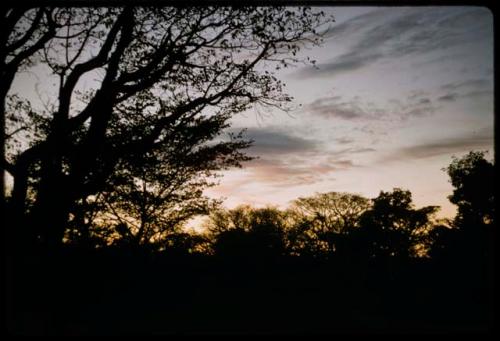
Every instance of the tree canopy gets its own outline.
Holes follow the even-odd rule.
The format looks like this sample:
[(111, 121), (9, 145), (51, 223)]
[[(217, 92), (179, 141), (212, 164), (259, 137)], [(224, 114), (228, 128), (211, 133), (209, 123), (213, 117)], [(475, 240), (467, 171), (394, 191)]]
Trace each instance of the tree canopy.
[(450, 165), (445, 169), (450, 178), (450, 181), (454, 188), (453, 193), (448, 197), (450, 201), (458, 207), (458, 213), (456, 217), (456, 224), (465, 228), (469, 225), (493, 224), (495, 210), (494, 193), (494, 164), (485, 158), (485, 152), (476, 151), (472, 151), (461, 158), (454, 157)]
[(419, 244), (423, 242), (427, 233), (433, 228), (434, 222), (434, 215), (440, 208), (436, 206), (428, 206), (418, 209), (414, 208), (410, 191), (398, 188), (394, 188), (392, 192), (387, 192), (381, 191), (378, 197), (374, 198), (372, 208), (366, 211), (360, 218), (360, 224), (361, 228), (357, 231), (357, 236), (364, 245), (363, 252), (368, 252), (370, 256), (392, 256), (405, 257), (417, 254)]
[[(71, 213), (76, 210), (76, 205), (106, 188), (111, 180), (130, 171), (131, 178), (138, 176), (131, 165), (142, 157), (152, 157), (162, 150), (164, 157), (183, 141), (189, 150), (183, 156), (204, 165), (197, 174), (239, 164), (244, 159), (237, 150), (248, 145), (240, 138), (230, 143), (208, 144), (221, 133), (232, 116), (252, 106), (285, 108), (291, 99), (283, 90), (283, 83), (274, 76), (273, 71), (301, 61), (295, 56), (301, 47), (320, 43), (321, 37), (316, 31), (324, 22), (324, 14), (306, 7), (288, 9), (277, 7), (127, 7), (105, 8), (3, 8), (2, 37), (2, 117), (8, 120), (7, 154), (2, 159), (2, 166), (14, 177), (14, 189), (10, 200), (15, 221), (29, 221), (36, 239), (51, 245), (60, 244)], [(23, 95), (8, 93), (17, 73), (34, 65), (42, 66), (56, 85), (52, 90), (56, 93), (50, 98), (43, 109), (33, 107)], [(204, 127), (210, 130), (205, 136), (198, 135)]]

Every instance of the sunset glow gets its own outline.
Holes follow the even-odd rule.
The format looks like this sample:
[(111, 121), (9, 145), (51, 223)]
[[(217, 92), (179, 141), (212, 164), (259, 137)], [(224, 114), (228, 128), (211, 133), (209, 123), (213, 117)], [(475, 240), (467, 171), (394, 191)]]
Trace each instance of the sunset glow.
[(225, 206), (232, 207), (241, 204), (286, 206), (290, 200), (317, 192), (344, 191), (375, 197), (380, 191), (400, 187), (411, 190), (416, 205), (438, 205), (442, 207), (439, 216), (452, 217), (456, 208), (447, 200), (452, 188), (442, 168), (450, 163), (452, 155), (461, 156), (471, 150), (487, 150), (493, 159), (493, 17), (487, 9), (478, 7), (429, 7), (407, 8), (326, 7), (324, 11), (333, 14), (336, 21), (331, 24), (323, 46), (301, 52), (317, 60), (317, 68), (303, 66), (277, 74), (285, 83), (297, 109), (288, 114), (277, 111), (265, 116), (251, 110), (234, 119), (233, 130), (247, 128), (246, 136), (256, 140), (249, 153), (260, 158), (245, 164), (243, 169), (227, 171), (218, 186), (208, 192), (215, 197), (226, 197)]

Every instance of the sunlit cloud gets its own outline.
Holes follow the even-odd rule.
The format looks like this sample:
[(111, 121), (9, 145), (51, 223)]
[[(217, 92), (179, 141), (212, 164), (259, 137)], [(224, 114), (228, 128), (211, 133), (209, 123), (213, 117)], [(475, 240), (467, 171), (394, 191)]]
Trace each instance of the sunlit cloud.
[(247, 163), (245, 169), (247, 172), (247, 180), (254, 182), (259, 182), (276, 187), (310, 185), (328, 177), (332, 174), (338, 171), (346, 170), (355, 166), (352, 160), (327, 155), (326, 157), (309, 158), (298, 156), (288, 159), (274, 159), (260, 158)]

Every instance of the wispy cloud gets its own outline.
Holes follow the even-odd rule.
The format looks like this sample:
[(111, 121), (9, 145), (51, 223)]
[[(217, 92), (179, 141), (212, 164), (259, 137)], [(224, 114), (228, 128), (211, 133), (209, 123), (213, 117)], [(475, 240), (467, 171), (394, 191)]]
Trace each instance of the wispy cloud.
[(437, 108), (430, 97), (424, 92), (413, 92), (403, 99), (390, 99), (383, 107), (375, 104), (363, 101), (360, 97), (356, 96), (352, 98), (344, 98), (341, 96), (337, 96), (318, 98), (304, 107), (304, 110), (312, 114), (326, 118), (335, 118), (354, 121), (391, 120), (396, 120), (428, 116), (433, 114)]
[(479, 79), (469, 79), (461, 81), (448, 83), (441, 86), (441, 89), (449, 91), (451, 90), (454, 91), (464, 89), (468, 90), (473, 89), (490, 89), (493, 85), (493, 80), (490, 78), (483, 78)]
[(342, 157), (348, 155), (364, 153), (374, 152), (377, 150), (376, 149), (368, 147), (358, 147), (354, 148), (346, 148), (335, 151), (330, 151), (329, 154), (331, 157), (330, 161), (335, 162), (340, 157)]
[(411, 55), (426, 54), (432, 51), (444, 50), (483, 39), (488, 39), (492, 37), (491, 26), (485, 19), (485, 9), (474, 7), (459, 7), (455, 8), (437, 7), (425, 7), (423, 8), (399, 8), (383, 9), (365, 14), (354, 18), (330, 30), (331, 43), (335, 43), (335, 39), (348, 39), (355, 42), (348, 51), (338, 56), (326, 63), (318, 63), (318, 69), (306, 67), (299, 70), (296, 75), (302, 77), (315, 76), (328, 76), (357, 70), (381, 60), (405, 57)]
[[(325, 161), (323, 144), (316, 140), (303, 138), (299, 136), (294, 135), (293, 132), (285, 131), (275, 127), (267, 127), (263, 128), (250, 128), (245, 130), (244, 137), (254, 140), (253, 146), (248, 150), (248, 154), (257, 156), (257, 158), (244, 164), (245, 180), (246, 183), (259, 183), (274, 187), (298, 186), (312, 184), (319, 180), (329, 173), (346, 167), (345, 162), (331, 162)], [(236, 128), (229, 131), (238, 131)]]
[(347, 72), (356, 70), (380, 60), (384, 55), (380, 53), (361, 54), (357, 51), (353, 51), (348, 53), (340, 55), (340, 56), (330, 63), (321, 63), (316, 65), (316, 67), (307, 67), (303, 68), (297, 72), (296, 76), (302, 77), (315, 76), (330, 76)]
[(349, 100), (345, 101), (341, 96), (334, 96), (332, 97), (318, 98), (306, 106), (305, 109), (313, 114), (328, 118), (339, 118), (347, 120), (370, 119), (375, 119), (363, 108), (362, 108), (357, 100)]
[(447, 94), (439, 97), (438, 98), (439, 101), (448, 102), (452, 102), (456, 101), (459, 96), (459, 94), (455, 92), (451, 92)]
[(312, 184), (322, 179), (325, 175), (338, 170), (352, 167), (352, 161), (348, 160), (336, 160), (331, 162), (327, 162), (320, 160), (303, 158), (285, 159), (276, 159), (260, 158), (247, 163), (245, 168), (249, 172), (248, 176), (248, 180), (252, 182), (258, 182), (265, 183), (274, 187), (299, 186)]
[(488, 96), (492, 98), (493, 94), (493, 79), (489, 78), (477, 79), (471, 79), (449, 83), (442, 85), (440, 88), (441, 91), (444, 91), (444, 95), (438, 97), (438, 101), (449, 102), (453, 102), (465, 98), (469, 99), (472, 98), (477, 98), (481, 97)]
[(353, 143), (354, 141), (354, 139), (344, 136), (343, 137), (335, 138), (334, 141), (338, 144), (344, 145)]
[(493, 147), (493, 129), (484, 129), (478, 131), (472, 132), (466, 135), (431, 141), (422, 144), (400, 148), (393, 153), (384, 157), (380, 160), (381, 162), (400, 161), (411, 159), (422, 159), (442, 155), (465, 152), (476, 149), (488, 149)]

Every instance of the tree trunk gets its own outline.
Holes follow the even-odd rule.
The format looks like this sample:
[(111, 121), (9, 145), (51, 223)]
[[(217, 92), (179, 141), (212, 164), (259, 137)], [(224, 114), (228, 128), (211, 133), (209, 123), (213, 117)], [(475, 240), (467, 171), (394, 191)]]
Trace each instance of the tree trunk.
[(26, 218), (26, 207), (28, 184), (28, 165), (21, 163), (16, 166), (16, 173), (14, 177), (14, 185), (12, 194), (9, 205), (9, 210), (8, 214), (9, 220), (8, 238), (9, 242), (9, 247), (20, 248), (24, 245), (29, 244), (29, 235), (31, 231), (29, 229)]
[(67, 200), (67, 190), (65, 186), (64, 178), (57, 166), (57, 160), (51, 165), (46, 167), (42, 174), (41, 182), (38, 191), (37, 199), (33, 214), (33, 221), (36, 225), (43, 245), (50, 249), (58, 249), (62, 244), (64, 232), (68, 220), (69, 212), (69, 206)]

